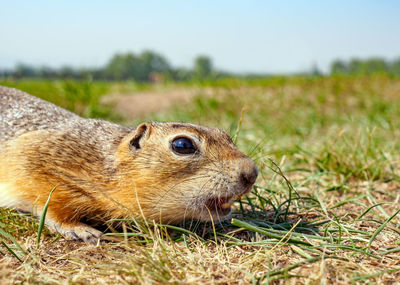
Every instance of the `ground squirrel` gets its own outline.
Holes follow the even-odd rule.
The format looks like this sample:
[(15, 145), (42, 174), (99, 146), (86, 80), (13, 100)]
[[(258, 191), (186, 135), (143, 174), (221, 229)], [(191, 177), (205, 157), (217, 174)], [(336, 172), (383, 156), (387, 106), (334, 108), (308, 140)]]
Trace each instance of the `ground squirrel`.
[(141, 124), (136, 127), (127, 127), (96, 119), (86, 119), (53, 104), (18, 90), (0, 86), (0, 207), (14, 208), (40, 215), (52, 189), (57, 186), (51, 197), (45, 222), (52, 231), (58, 232), (67, 238), (95, 243), (102, 233), (88, 224), (94, 221), (104, 221), (111, 218), (122, 218), (133, 215), (167, 223), (176, 223), (186, 219), (208, 220), (213, 219), (217, 220), (229, 214), (233, 198), (249, 192), (259, 172), (253, 161), (238, 150), (227, 133), (219, 129), (178, 122), (159, 123), (155, 122)]

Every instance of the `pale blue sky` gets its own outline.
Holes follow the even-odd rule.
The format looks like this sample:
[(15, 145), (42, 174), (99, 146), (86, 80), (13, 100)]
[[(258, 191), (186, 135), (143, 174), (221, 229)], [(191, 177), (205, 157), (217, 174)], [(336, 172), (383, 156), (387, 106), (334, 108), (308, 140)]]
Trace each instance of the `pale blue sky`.
[(151, 49), (164, 55), (173, 66), (190, 67), (195, 56), (199, 54), (209, 55), (217, 68), (237, 72), (295, 72), (308, 69), (315, 63), (326, 71), (332, 59), (341, 58), (380, 56), (389, 59), (400, 57), (400, 1), (372, 1), (368, 0), (348, 1), (290, 1), (232, 0), (196, 1), (187, 0), (141, 1), (91, 1), (78, 0), (60, 1), (49, 0), (23, 1), (0, 0), (0, 68), (12, 67), (18, 62), (56, 67), (67, 64), (79, 67), (96, 67), (104, 65), (114, 53), (128, 51), (139, 52), (145, 49)]

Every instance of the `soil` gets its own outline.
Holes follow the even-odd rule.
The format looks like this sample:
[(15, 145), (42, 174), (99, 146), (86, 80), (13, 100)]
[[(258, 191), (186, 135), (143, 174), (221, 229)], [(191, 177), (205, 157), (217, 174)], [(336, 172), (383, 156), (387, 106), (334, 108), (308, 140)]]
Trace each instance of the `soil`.
[(153, 113), (167, 110), (178, 103), (180, 105), (189, 103), (192, 98), (198, 93), (198, 90), (192, 89), (175, 89), (173, 90), (147, 91), (130, 94), (122, 94), (105, 96), (102, 100), (101, 104), (112, 105), (115, 112), (124, 116), (126, 119), (131, 120)]

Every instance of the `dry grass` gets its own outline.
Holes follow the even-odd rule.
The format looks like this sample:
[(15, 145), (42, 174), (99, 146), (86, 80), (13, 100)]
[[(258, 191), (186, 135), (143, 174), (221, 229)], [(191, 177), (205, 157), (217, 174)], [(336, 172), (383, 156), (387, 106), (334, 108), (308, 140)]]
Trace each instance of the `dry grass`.
[(176, 283), (191, 284), (269, 284), (369, 283), (392, 284), (400, 281), (400, 238), (399, 218), (400, 202), (399, 163), (400, 79), (387, 77), (343, 78), (314, 79), (294, 78), (247, 81), (222, 81), (213, 86), (201, 87), (216, 90), (214, 96), (198, 96), (188, 106), (161, 114), (147, 115), (147, 119), (183, 120), (223, 127), (236, 137), (238, 146), (255, 159), (260, 169), (260, 176), (251, 194), (236, 203), (236, 211), (230, 219), (215, 224), (215, 231), (211, 224), (185, 223), (178, 228), (140, 225), (125, 220), (122, 238), (115, 233), (108, 234), (111, 241), (103, 241), (97, 246), (90, 246), (77, 242), (70, 242), (45, 232), (40, 247), (36, 249), (37, 223), (6, 210), (0, 212), (0, 228), (15, 238), (15, 243), (5, 232), (0, 232), (0, 277), (1, 283), (94, 284)]

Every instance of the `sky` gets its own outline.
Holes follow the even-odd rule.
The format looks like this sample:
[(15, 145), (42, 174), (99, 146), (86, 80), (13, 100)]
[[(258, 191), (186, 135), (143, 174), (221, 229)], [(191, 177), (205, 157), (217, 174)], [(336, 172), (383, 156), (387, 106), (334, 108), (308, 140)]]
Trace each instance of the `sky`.
[(196, 1), (192, 0), (134, 1), (110, 0), (28, 1), (0, 0), (0, 68), (13, 68), (18, 62), (32, 65), (57, 67), (68, 65), (76, 67), (102, 67), (116, 52), (130, 52), (139, 53), (146, 49), (155, 51), (165, 56), (173, 67), (192, 67), (195, 56), (208, 55), (217, 69), (241, 73), (291, 73), (309, 70), (315, 65), (323, 71), (328, 71), (331, 61), (338, 59), (381, 57), (392, 60), (400, 57), (400, 1), (381, 0), (291, 1), (232, 0)]

